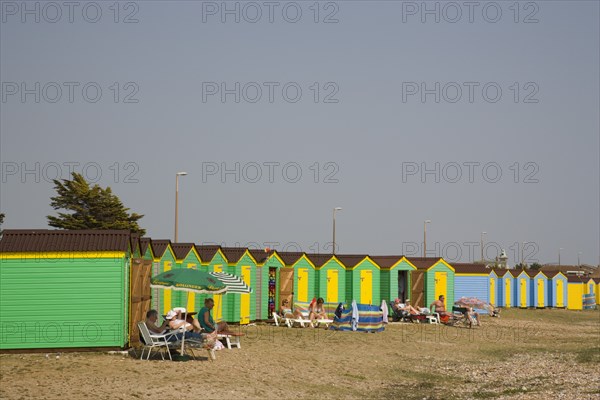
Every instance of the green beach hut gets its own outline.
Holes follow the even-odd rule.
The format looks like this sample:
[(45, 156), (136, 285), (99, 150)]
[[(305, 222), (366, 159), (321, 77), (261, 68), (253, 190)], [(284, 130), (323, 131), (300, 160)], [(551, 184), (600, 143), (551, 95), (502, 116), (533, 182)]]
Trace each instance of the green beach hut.
[(412, 291), (413, 295), (412, 303), (422, 307), (429, 307), (432, 302), (438, 299), (440, 295), (444, 295), (446, 308), (450, 310), (454, 302), (455, 271), (453, 267), (442, 258), (430, 257), (410, 257), (409, 261), (417, 268), (413, 273)]
[(379, 305), (381, 301), (380, 276), (380, 267), (367, 255), (336, 255), (336, 258), (346, 267), (346, 301), (350, 302), (355, 299), (359, 304), (374, 305)]
[(397, 297), (404, 303), (406, 299), (411, 299), (411, 292), (412, 272), (418, 269), (404, 256), (390, 256), (369, 256), (380, 268), (381, 292), (381, 300), (392, 301)]
[[(187, 268), (199, 270), (201, 265), (201, 259), (195, 247), (194, 243), (172, 243), (171, 247), (174, 253), (176, 260), (176, 268)], [(196, 293), (179, 291), (174, 291), (172, 301), (172, 306), (185, 306), (188, 312), (193, 312), (199, 310), (197, 307), (196, 297)]]
[[(221, 250), (221, 247), (217, 245), (196, 245), (195, 248), (200, 257), (201, 263), (200, 270), (207, 272), (230, 272), (228, 269), (228, 261)], [(227, 315), (229, 296), (221, 295), (215, 295), (213, 298), (215, 303), (212, 313), (213, 319), (218, 322), (224, 320), (230, 323), (227, 319), (228, 313)], [(204, 300), (210, 295), (202, 294), (196, 295), (196, 307), (198, 310), (204, 306)]]
[[(227, 260), (228, 266), (227, 272), (242, 278), (246, 284), (253, 288), (257, 282), (257, 269), (256, 262), (247, 248), (239, 247), (221, 247), (221, 250)], [(247, 324), (256, 319), (256, 294), (244, 294), (228, 296), (227, 302), (225, 319), (229, 322), (233, 322), (243, 324)]]
[(123, 230), (42, 230), (4, 230), (0, 243), (0, 350), (83, 348), (124, 348), (128, 344), (130, 331), (129, 316), (131, 300), (130, 277), (132, 260), (130, 232)]

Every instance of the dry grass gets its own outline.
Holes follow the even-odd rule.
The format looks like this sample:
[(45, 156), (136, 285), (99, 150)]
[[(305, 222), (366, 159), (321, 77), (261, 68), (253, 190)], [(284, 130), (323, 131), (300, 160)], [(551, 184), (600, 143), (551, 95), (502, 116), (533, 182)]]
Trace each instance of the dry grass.
[(67, 353), (57, 359), (44, 354), (0, 355), (0, 399), (34, 398), (38, 399), (79, 398), (133, 399), (172, 398), (177, 387), (186, 391), (185, 397), (216, 398), (400, 398), (410, 399), (475, 398), (479, 399), (494, 398), (598, 398), (600, 383), (600, 312), (577, 312), (562, 310), (504, 310), (501, 320), (484, 317), (482, 327), (471, 329), (419, 324), (390, 324), (383, 333), (375, 334), (327, 331), (322, 329), (280, 328), (263, 325), (247, 328), (241, 350), (225, 350), (218, 353), (216, 362), (206, 361), (205, 352), (199, 352), (204, 360), (181, 363), (138, 360), (128, 356), (88, 353)]

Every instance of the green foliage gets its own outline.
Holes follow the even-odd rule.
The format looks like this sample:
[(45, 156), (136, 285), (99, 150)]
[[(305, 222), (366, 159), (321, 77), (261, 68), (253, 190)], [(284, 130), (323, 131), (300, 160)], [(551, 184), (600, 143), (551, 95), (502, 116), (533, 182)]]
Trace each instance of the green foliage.
[(97, 184), (91, 187), (81, 174), (72, 173), (73, 180), (53, 180), (57, 196), (51, 198), (51, 206), (56, 210), (64, 209), (70, 212), (59, 212), (57, 216), (47, 216), (49, 226), (65, 229), (79, 230), (86, 229), (99, 229), (103, 230), (114, 229), (127, 229), (144, 235), (146, 231), (139, 226), (137, 221), (144, 216), (134, 213), (129, 214), (129, 208), (125, 208), (119, 198), (113, 194), (110, 187), (103, 189)]
[(531, 264), (530, 269), (536, 270), (540, 270), (542, 267), (542, 265), (536, 262), (535, 262)]
[(5, 216), (5, 214), (4, 213), (0, 213), (0, 225), (3, 224)]

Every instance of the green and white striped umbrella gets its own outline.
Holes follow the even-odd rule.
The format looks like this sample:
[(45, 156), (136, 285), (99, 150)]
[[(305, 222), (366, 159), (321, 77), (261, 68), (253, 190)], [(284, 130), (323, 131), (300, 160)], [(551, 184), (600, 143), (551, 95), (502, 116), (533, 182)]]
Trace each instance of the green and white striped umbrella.
[(252, 293), (252, 289), (239, 277), (228, 273), (220, 272), (210, 272), (209, 274), (217, 279), (226, 286), (226, 292), (229, 293), (248, 294)]

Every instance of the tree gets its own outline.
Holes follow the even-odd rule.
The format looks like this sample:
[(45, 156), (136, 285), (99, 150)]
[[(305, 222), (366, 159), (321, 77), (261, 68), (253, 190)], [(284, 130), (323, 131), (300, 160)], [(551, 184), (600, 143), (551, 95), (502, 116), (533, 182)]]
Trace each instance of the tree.
[(535, 262), (531, 264), (530, 268), (534, 270), (540, 270), (542, 267), (542, 265), (536, 262)]
[(103, 189), (97, 184), (91, 187), (81, 174), (72, 173), (72, 180), (53, 180), (57, 196), (51, 198), (51, 206), (56, 210), (65, 209), (71, 213), (58, 212), (58, 216), (47, 216), (49, 225), (57, 228), (77, 230), (86, 229), (99, 229), (103, 230), (114, 229), (128, 229), (143, 236), (146, 232), (138, 224), (138, 220), (144, 216), (135, 213), (129, 214), (129, 208), (125, 208), (119, 198), (113, 194), (110, 187)]
[(4, 223), (5, 214), (4, 213), (0, 213), (0, 225)]

